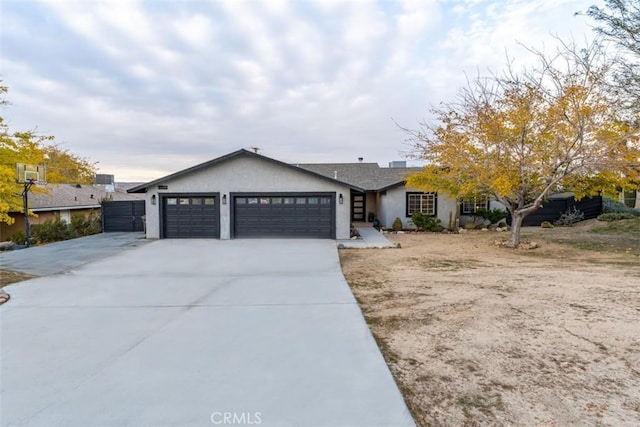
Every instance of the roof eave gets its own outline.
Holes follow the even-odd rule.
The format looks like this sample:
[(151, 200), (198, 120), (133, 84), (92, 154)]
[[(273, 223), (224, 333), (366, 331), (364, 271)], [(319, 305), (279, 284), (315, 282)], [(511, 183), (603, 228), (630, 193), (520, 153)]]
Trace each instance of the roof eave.
[(145, 193), (148, 188), (187, 174), (197, 171), (242, 155), (260, 159), (294, 170), (331, 182), (341, 184), (357, 191), (365, 191), (362, 189), (345, 182), (331, 178), (321, 174), (274, 159), (242, 149), (236, 151), (209, 161), (190, 167), (166, 176), (132, 188), (127, 190), (127, 193)]
[(100, 208), (101, 207), (100, 203), (95, 205), (88, 205), (66, 206), (59, 206), (45, 207), (29, 208), (30, 211), (35, 212), (51, 211), (66, 210), (90, 209)]

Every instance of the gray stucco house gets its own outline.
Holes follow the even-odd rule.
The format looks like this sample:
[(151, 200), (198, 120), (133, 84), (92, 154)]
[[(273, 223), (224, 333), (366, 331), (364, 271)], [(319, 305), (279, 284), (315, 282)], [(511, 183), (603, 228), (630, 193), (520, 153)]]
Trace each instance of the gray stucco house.
[(423, 192), (405, 187), (406, 177), (421, 168), (407, 168), (404, 162), (392, 162), (389, 168), (380, 168), (377, 163), (290, 164), (242, 149), (127, 190), (133, 193), (145, 193), (146, 207), (146, 232), (148, 238), (192, 238), (199, 237), (224, 239), (270, 237), (298, 237), (344, 239), (350, 238), (350, 225), (354, 222), (366, 222), (375, 216), (383, 226), (390, 227), (396, 217), (401, 218), (405, 227), (412, 228), (411, 212), (418, 211), (439, 217), (445, 225), (451, 212), (456, 213), (460, 208), (454, 199), (432, 192)]

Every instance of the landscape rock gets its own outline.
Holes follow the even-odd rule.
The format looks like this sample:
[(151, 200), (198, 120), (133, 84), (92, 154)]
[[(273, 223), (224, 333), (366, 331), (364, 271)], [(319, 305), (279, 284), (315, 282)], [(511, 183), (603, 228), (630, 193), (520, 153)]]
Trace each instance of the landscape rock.
[(4, 304), (5, 303), (10, 299), (10, 295), (8, 294), (4, 291), (0, 289), (0, 305)]

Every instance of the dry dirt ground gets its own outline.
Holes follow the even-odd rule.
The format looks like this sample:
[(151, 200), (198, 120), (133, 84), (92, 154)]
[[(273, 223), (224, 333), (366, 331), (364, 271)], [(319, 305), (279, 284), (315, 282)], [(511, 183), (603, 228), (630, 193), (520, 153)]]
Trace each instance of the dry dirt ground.
[[(505, 233), (476, 231), (464, 234), (391, 234), (389, 239), (401, 243), (402, 249), (342, 249), (341, 256), (343, 270), (417, 423), (422, 426), (483, 426), (487, 425), (546, 426), (640, 426), (640, 243), (612, 238), (599, 243), (588, 239), (603, 239), (585, 227), (525, 230), (524, 239), (540, 243), (540, 249), (514, 250), (500, 248), (492, 242), (507, 237)], [(599, 248), (610, 246), (615, 251), (601, 252), (581, 249), (588, 246)], [(578, 242), (571, 246), (561, 241)]]

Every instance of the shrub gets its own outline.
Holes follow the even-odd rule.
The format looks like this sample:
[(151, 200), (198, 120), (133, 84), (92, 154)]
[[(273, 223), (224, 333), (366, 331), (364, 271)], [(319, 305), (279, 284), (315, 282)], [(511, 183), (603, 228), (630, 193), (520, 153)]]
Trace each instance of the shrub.
[(65, 240), (96, 234), (101, 232), (101, 219), (99, 214), (95, 212), (91, 212), (88, 216), (77, 214), (72, 215), (71, 222), (67, 223), (58, 217), (54, 220), (48, 220), (43, 223), (33, 225), (31, 232), (31, 239), (33, 244), (42, 244)]
[(633, 214), (629, 213), (623, 213), (619, 212), (615, 213), (614, 212), (610, 212), (608, 213), (604, 213), (598, 216), (597, 218), (599, 221), (603, 221), (610, 222), (614, 221), (628, 219), (632, 219), (636, 217)]
[(603, 213), (627, 213), (636, 216), (640, 216), (640, 210), (632, 208), (624, 204), (614, 200), (610, 198), (603, 198)]
[(25, 244), (26, 240), (26, 236), (25, 231), (21, 230), (18, 230), (11, 235), (10, 240), (14, 243), (20, 245), (21, 245)]
[(412, 222), (417, 226), (418, 230), (422, 230), (435, 232), (439, 232), (443, 230), (443, 227), (439, 224), (441, 224), (441, 220), (423, 213), (417, 212), (412, 213)]
[(398, 217), (396, 217), (392, 225), (392, 229), (395, 231), (401, 231), (403, 227), (403, 225), (401, 219)]
[(88, 215), (76, 214), (72, 215), (71, 222), (70, 226), (73, 231), (78, 237), (91, 235), (96, 234), (101, 232), (101, 219), (100, 215), (93, 211)]
[(31, 239), (34, 244), (42, 244), (71, 239), (78, 236), (76, 234), (67, 223), (59, 218), (54, 219), (56, 220), (48, 220), (43, 223), (33, 225), (31, 229)]
[(561, 215), (559, 219), (554, 222), (555, 225), (564, 226), (571, 226), (576, 223), (582, 221), (584, 218), (584, 213), (582, 212), (574, 206), (568, 210)]
[(478, 209), (475, 214), (475, 216), (488, 220), (490, 224), (494, 224), (499, 222), (507, 217), (507, 211), (497, 208), (492, 209)]

